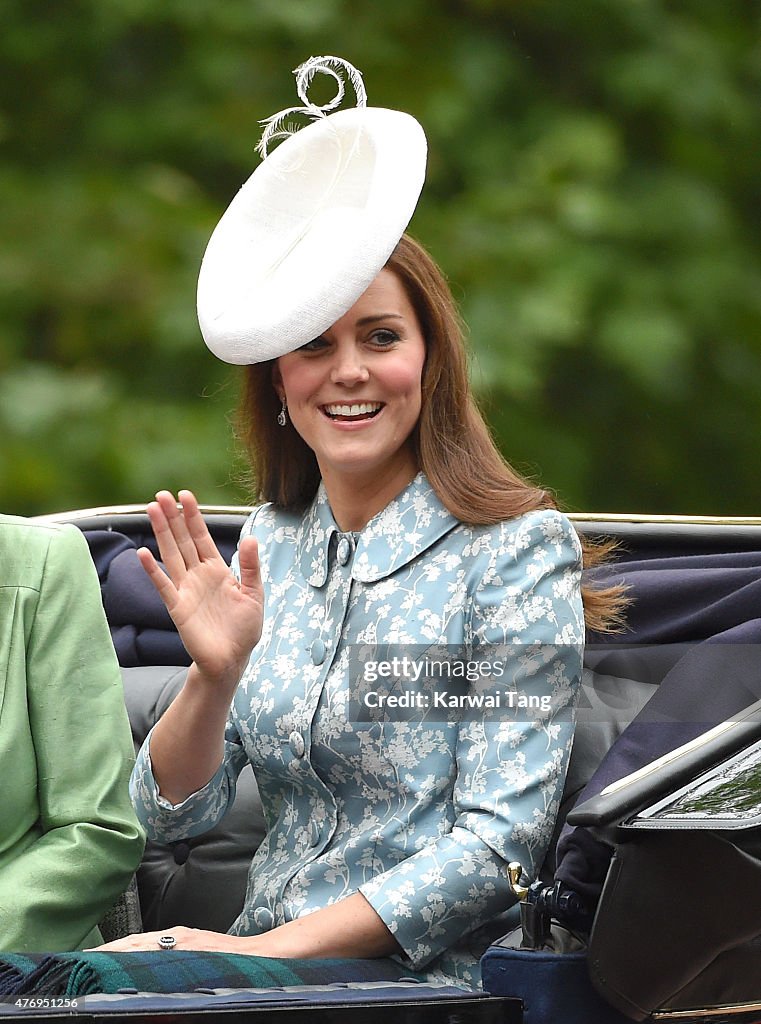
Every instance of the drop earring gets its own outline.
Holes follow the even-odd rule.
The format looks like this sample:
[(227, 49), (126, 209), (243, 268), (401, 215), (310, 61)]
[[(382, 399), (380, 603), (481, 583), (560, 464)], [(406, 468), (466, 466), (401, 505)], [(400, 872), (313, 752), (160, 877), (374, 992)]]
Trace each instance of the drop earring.
[(284, 397), (281, 399), (282, 407), (280, 411), (277, 416), (277, 421), (280, 427), (284, 427), (287, 422), (287, 405)]

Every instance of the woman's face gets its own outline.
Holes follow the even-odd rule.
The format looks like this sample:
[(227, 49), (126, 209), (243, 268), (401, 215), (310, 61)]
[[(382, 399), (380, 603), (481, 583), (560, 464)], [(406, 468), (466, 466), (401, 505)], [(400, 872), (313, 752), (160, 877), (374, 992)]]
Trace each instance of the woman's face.
[(384, 268), (351, 309), (320, 337), (277, 360), (272, 380), (281, 398), (285, 396), (292, 425), (315, 453), (325, 483), (337, 475), (382, 474), (384, 479), (404, 475), (411, 479), (417, 468), (408, 441), (421, 411), (421, 381), (426, 349), (419, 322), (401, 282), (392, 271)]

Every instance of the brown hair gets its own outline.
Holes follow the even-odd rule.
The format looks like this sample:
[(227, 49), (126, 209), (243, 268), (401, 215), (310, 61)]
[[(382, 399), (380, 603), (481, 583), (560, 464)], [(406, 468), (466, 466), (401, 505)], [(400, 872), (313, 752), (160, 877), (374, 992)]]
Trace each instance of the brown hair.
[[(469, 384), (463, 327), (448, 285), (438, 266), (420, 244), (405, 234), (385, 265), (399, 277), (419, 320), (426, 343), (426, 358), (423, 371), (421, 415), (411, 438), (418, 465), (445, 507), (460, 521), (474, 525), (491, 525), (537, 509), (556, 508), (555, 496), (520, 476), (502, 457), (474, 401)], [(312, 502), (321, 478), (315, 455), (288, 421), (284, 428), (276, 424), (280, 403), (272, 383), (272, 361), (246, 367), (238, 424), (240, 437), (249, 455), (256, 498), (292, 510), (302, 511)], [(622, 587), (597, 588), (585, 584), (582, 589), (587, 627), (598, 631), (620, 628), (626, 600)], [(613, 545), (594, 543), (581, 537), (585, 567), (597, 565), (610, 555)]]

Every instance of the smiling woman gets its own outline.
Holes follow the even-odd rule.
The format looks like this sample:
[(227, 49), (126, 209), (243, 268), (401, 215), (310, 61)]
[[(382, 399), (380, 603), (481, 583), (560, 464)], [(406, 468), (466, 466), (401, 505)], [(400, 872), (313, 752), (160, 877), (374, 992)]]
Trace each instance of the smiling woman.
[(425, 344), (415, 311), (397, 275), (385, 268), (350, 310), (320, 337), (275, 362), (271, 376), (279, 398), (285, 403), (294, 428), (313, 453), (323, 482), (331, 495), (331, 505), (338, 524), (345, 530), (360, 529), (411, 481), (418, 469), (411, 436), (419, 417), (422, 399), (422, 373), (425, 360)]
[[(542, 861), (553, 830), (573, 735), (573, 708), (581, 674), (584, 619), (581, 591), (582, 549), (575, 532), (547, 492), (521, 479), (501, 458), (471, 397), (460, 321), (446, 282), (427, 252), (402, 232), (395, 188), (382, 191), (393, 212), (380, 247), (368, 223), (345, 229), (369, 158), (385, 140), (363, 146), (355, 120), (305, 128), (321, 141), (314, 158), (321, 160), (326, 136), (346, 161), (346, 181), (304, 218), (303, 236), (333, 213), (334, 231), (311, 270), (317, 282), (298, 295), (303, 322), (294, 327), (291, 309), (273, 327), (271, 302), (262, 311), (258, 284), (284, 271), (281, 253), (266, 273), (251, 263), (257, 286), (247, 291), (237, 242), (226, 249), (216, 232), (205, 259), (207, 279), (229, 255), (243, 284), (228, 339), (213, 315), (201, 319), (215, 349), (246, 363), (241, 432), (249, 450), (259, 504), (242, 531), (232, 576), (213, 545), (192, 494), (161, 492), (149, 510), (166, 574), (145, 549), (140, 556), (194, 659), (185, 686), (145, 742), (133, 775), (133, 800), (152, 837), (170, 841), (211, 829), (232, 802), (238, 772), (250, 761), (257, 777), (269, 831), (252, 862), (244, 906), (229, 935), (178, 928), (168, 932), (180, 948), (231, 950), (261, 956), (388, 958), (440, 980), (478, 986), (480, 954), (504, 926), (501, 916), (515, 900), (504, 868), (516, 859), (530, 869)], [(400, 665), (433, 646), (439, 659), (466, 660), (480, 669), (467, 678), (469, 714), (453, 715), (437, 701), (414, 700), (415, 713), (379, 720), (358, 714), (356, 652), (377, 661), (400, 653)], [(303, 199), (299, 183), (308, 165), (302, 142), (292, 164), (283, 157), (269, 180), (266, 159), (260, 169), (287, 209)], [(603, 625), (616, 610), (617, 594), (590, 595), (590, 621)], [(116, 949), (156, 948), (160, 935), (124, 939)], [(251, 237), (229, 217), (220, 237)], [(333, 286), (329, 319), (321, 299), (328, 276)], [(203, 305), (219, 310), (205, 280)], [(377, 132), (376, 122), (359, 120), (363, 131)], [(304, 270), (300, 251), (290, 271)], [(283, 165), (297, 168), (289, 185)], [(495, 718), (478, 709), (505, 708)], [(387, 691), (405, 682), (388, 678)]]

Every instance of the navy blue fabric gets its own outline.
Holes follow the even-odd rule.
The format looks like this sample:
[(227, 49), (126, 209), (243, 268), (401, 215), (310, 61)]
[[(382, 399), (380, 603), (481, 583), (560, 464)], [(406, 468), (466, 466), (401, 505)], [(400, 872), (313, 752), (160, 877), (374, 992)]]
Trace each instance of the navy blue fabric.
[[(189, 665), (190, 659), (163, 604), (138, 560), (137, 549), (147, 540), (142, 536), (134, 539), (113, 531), (85, 530), (84, 534), (99, 576), (103, 601), (119, 663), (124, 667), (133, 667), (141, 665)], [(157, 554), (155, 543), (149, 541), (145, 544)]]
[[(83, 530), (99, 576), (104, 607), (109, 623), (119, 662), (122, 667), (134, 667), (142, 665), (190, 665), (190, 659), (163, 604), (138, 560), (137, 547), (146, 546), (158, 557), (158, 549), (151, 533), (128, 536), (112, 530)], [(228, 542), (219, 546), (222, 555), (229, 565), (235, 549), (235, 545)]]
[(165, 606), (139, 561), (136, 548), (131, 547), (117, 553), (109, 563), (107, 575), (102, 584), (103, 603), (109, 622), (114, 626), (128, 625), (165, 630), (175, 630)]
[[(609, 639), (593, 635), (587, 659), (599, 671), (661, 684), (653, 697), (618, 739), (577, 800), (577, 805), (602, 791), (605, 787), (735, 715), (761, 696), (761, 552), (738, 553), (648, 560), (606, 570), (605, 577), (629, 584), (634, 601), (628, 616), (628, 630)], [(594, 905), (599, 897), (612, 852), (584, 829), (565, 827), (558, 842), (556, 875)]]
[(588, 975), (585, 952), (558, 954), (550, 952), (512, 949), (492, 945), (481, 959), (483, 989), (491, 995), (517, 997), (523, 1001), (523, 1024), (625, 1024), (629, 1024), (629, 1020), (602, 1000), (593, 988)]
[(590, 578), (614, 582), (623, 582), (632, 588), (635, 601), (627, 613), (627, 632), (621, 636), (612, 637), (590, 634), (590, 642), (630, 642), (638, 645), (695, 642), (724, 631), (759, 612), (758, 596), (761, 591), (761, 552), (747, 552), (684, 556), (628, 562), (594, 571)]
[(96, 567), (101, 584), (106, 580), (112, 560), (126, 550), (135, 550), (135, 544), (124, 535), (107, 530), (92, 530), (83, 532), (90, 550), (91, 556)]

